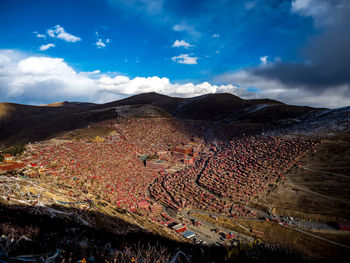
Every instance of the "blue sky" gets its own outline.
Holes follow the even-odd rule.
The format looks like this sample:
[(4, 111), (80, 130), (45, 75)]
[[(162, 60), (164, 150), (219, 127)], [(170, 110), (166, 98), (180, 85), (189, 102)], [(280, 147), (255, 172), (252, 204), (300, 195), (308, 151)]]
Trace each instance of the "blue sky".
[[(279, 65), (299, 65), (303, 66), (314, 63), (313, 58), (307, 51), (314, 39), (321, 37), (335, 27), (341, 28), (344, 22), (323, 22), (327, 16), (348, 10), (347, 1), (339, 1), (313, 0), (260, 0), (252, 1), (204, 0), (178, 1), (156, 0), (102, 0), (98, 1), (84, 0), (67, 1), (15, 0), (0, 0), (0, 50), (4, 61), (8, 61), (24, 76), (21, 84), (13, 85), (9, 68), (2, 68), (2, 75), (8, 74), (7, 78), (0, 81), (7, 89), (0, 90), (0, 101), (11, 101), (23, 103), (43, 103), (64, 99), (64, 89), (68, 100), (86, 100), (102, 102), (127, 96), (139, 92), (152, 90), (171, 95), (186, 96), (199, 95), (204, 92), (218, 92), (227, 91), (246, 98), (267, 97), (276, 98), (288, 103), (321, 106), (328, 100), (310, 101), (296, 98), (296, 89), (310, 97), (315, 95), (322, 96), (329, 91), (329, 87), (320, 90), (309, 88), (310, 82), (291, 81), (280, 75)], [(88, 85), (99, 87), (92, 92), (92, 97), (79, 95), (79, 90), (68, 92), (72, 87), (65, 78), (59, 84), (52, 72), (40, 71), (40, 78), (34, 73), (19, 68), (20, 62), (36, 57), (27, 63), (35, 61), (34, 66), (47, 65), (43, 68), (66, 68), (62, 76), (72, 73), (96, 81)], [(340, 101), (343, 92), (349, 88), (330, 84), (331, 88), (339, 90), (339, 98), (334, 98), (331, 107), (346, 105), (350, 100)], [(159, 84), (151, 77), (164, 78), (170, 83), (163, 90), (150, 86)], [(40, 91), (46, 86), (52, 86), (53, 96), (40, 96)], [(347, 79), (340, 85), (349, 85)], [(50, 77), (55, 80), (53, 84), (49, 82)], [(268, 91), (267, 85), (275, 86)], [(123, 83), (129, 88), (120, 88)], [(33, 78), (28, 82), (29, 74)], [(141, 86), (148, 86), (144, 91)], [(209, 86), (201, 85), (208, 82)], [(43, 78), (44, 73), (49, 77)]]

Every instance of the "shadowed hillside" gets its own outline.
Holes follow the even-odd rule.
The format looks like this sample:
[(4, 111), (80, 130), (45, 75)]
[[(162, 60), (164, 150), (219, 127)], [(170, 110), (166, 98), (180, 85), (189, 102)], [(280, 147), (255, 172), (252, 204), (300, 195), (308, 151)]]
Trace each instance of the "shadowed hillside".
[(58, 102), (52, 103), (45, 105), (40, 105), (42, 106), (59, 107), (76, 107), (74, 108), (83, 107), (91, 107), (97, 105), (93, 103), (79, 102), (75, 102), (61, 101), (63, 102)]
[(222, 122), (228, 124), (246, 123), (264, 125), (284, 125), (298, 122), (322, 110), (309, 107), (292, 106), (276, 101), (267, 99), (251, 100), (245, 100), (229, 93), (215, 94), (209, 94), (192, 98), (184, 98), (172, 97), (151, 92), (104, 104), (97, 105), (92, 103), (64, 102), (53, 103), (43, 106), (33, 106), (10, 103), (0, 103), (0, 144), (9, 145), (16, 143), (26, 143), (50, 138), (64, 132), (84, 127), (92, 123), (119, 116), (126, 117), (165, 117), (172, 116), (185, 119)]
[[(307, 258), (287, 249), (274, 245), (254, 243), (255, 244), (227, 248), (223, 247), (195, 245), (185, 242), (174, 241), (158, 235), (152, 234), (122, 220), (98, 213), (89, 211), (82, 211), (74, 209), (65, 209), (58, 207), (50, 208), (46, 206), (34, 213), (34, 208), (28, 207), (0, 206), (0, 251), (0, 261), (13, 262), (82, 262), (78, 260), (90, 262), (224, 262), (280, 262), (282, 258), (287, 262), (306, 262)], [(60, 212), (77, 214), (77, 218), (82, 217), (92, 219), (96, 222), (96, 227), (85, 226), (65, 216), (59, 216)], [(55, 217), (44, 212), (47, 211), (56, 211)]]
[(0, 103), (0, 144), (9, 145), (16, 143), (26, 143), (44, 139), (64, 131), (70, 130), (86, 126), (89, 123), (117, 116), (114, 110), (108, 110), (101, 112), (93, 112), (88, 110), (90, 106), (82, 104), (82, 106), (67, 107), (65, 106), (52, 107), (44, 106), (33, 106), (9, 103)]
[(160, 94), (153, 92), (149, 92), (151, 93), (145, 93), (129, 97), (129, 98), (124, 99), (104, 104), (98, 106), (95, 108), (100, 108), (113, 107), (127, 105), (132, 105), (147, 104), (151, 105), (156, 106), (170, 113), (172, 113), (176, 108), (179, 104), (186, 100), (185, 98), (172, 97)]
[(244, 100), (232, 94), (227, 93), (215, 94), (209, 94), (191, 98), (182, 98), (172, 97), (151, 92), (134, 96), (121, 100), (96, 106), (96, 108), (115, 107), (115, 106), (128, 105), (147, 104), (156, 106), (170, 113), (174, 116), (185, 119), (207, 120), (214, 121), (219, 121), (224, 120), (225, 122), (236, 121), (256, 123), (270, 123), (279, 122), (284, 119), (295, 118), (305, 118), (310, 114), (322, 110), (309, 107), (287, 105), (278, 101), (266, 99), (262, 99)]

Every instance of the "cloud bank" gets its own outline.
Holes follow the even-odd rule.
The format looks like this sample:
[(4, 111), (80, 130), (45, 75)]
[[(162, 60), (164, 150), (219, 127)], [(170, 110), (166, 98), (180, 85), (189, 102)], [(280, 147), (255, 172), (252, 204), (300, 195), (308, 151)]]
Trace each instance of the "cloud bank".
[(316, 27), (319, 27), (320, 33), (310, 38), (303, 48), (300, 50), (300, 54), (303, 58), (303, 62), (275, 63), (265, 67), (258, 67), (252, 70), (251, 73), (264, 78), (278, 81), (288, 87), (303, 87), (308, 90), (321, 93), (333, 87), (345, 86), (349, 87), (350, 83), (350, 35), (344, 32), (348, 32), (350, 23), (350, 2), (347, 0), (293, 0), (291, 7), (291, 12), (298, 15), (312, 18)]
[(301, 61), (287, 62), (283, 62), (275, 57), (274, 62), (270, 62), (268, 56), (264, 56), (260, 57), (261, 65), (243, 69), (238, 71), (221, 74), (214, 79), (215, 82), (224, 84), (231, 83), (236, 83), (244, 88), (257, 90), (256, 96), (276, 99), (291, 104), (334, 108), (350, 105), (350, 35), (344, 32), (348, 32), (350, 23), (350, 2), (347, 0), (293, 0), (291, 3), (290, 12), (295, 15), (312, 19), (314, 27), (318, 29), (318, 34), (311, 37), (300, 50)]
[(43, 104), (52, 102), (65, 100), (74, 101), (87, 101), (101, 103), (115, 100), (123, 98), (127, 96), (147, 92), (157, 92), (163, 94), (174, 96), (189, 97), (197, 96), (209, 93), (214, 93), (229, 92), (244, 97), (250, 94), (250, 93), (234, 85), (213, 85), (207, 82), (196, 84), (192, 83), (178, 84), (171, 83), (168, 78), (161, 78), (156, 76), (150, 77), (138, 77), (131, 79), (125, 76), (118, 75), (114, 76), (103, 74), (98, 70), (87, 72), (78, 72), (71, 67), (61, 58), (57, 58), (38, 56), (27, 56), (21, 53), (11, 50), (0, 50), (0, 96), (3, 101), (12, 101), (35, 104)]
[(234, 72), (229, 72), (219, 75), (213, 79), (213, 83), (220, 83), (224, 84), (231, 83), (241, 88), (241, 90), (250, 90), (255, 92), (247, 93), (242, 97), (251, 99), (258, 98), (266, 98), (278, 100), (288, 104), (299, 105), (304, 105), (318, 107), (336, 108), (350, 105), (350, 86), (346, 84), (341, 84), (341, 85), (325, 87), (321, 90), (313, 90), (306, 86), (301, 84), (297, 85), (287, 85), (283, 82), (275, 78), (257, 74), (256, 71), (265, 70), (266, 67), (275, 67), (275, 64), (266, 65), (263, 64), (258, 67), (249, 68)]

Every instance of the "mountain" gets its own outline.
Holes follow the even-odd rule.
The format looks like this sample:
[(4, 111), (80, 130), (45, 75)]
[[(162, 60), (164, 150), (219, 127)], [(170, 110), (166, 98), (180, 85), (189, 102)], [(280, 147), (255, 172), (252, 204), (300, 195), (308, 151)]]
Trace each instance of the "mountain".
[(96, 108), (103, 108), (120, 106), (129, 105), (139, 105), (143, 104), (155, 106), (160, 108), (169, 113), (172, 113), (176, 108), (179, 104), (186, 100), (185, 98), (172, 97), (160, 94), (153, 92), (149, 92), (151, 93), (146, 93), (140, 94), (126, 98), (121, 100), (108, 103), (97, 106)]
[(54, 107), (73, 107), (77, 108), (78, 107), (91, 107), (97, 105), (93, 103), (81, 102), (73, 102), (63, 101), (61, 102), (57, 102), (45, 105), (41, 105), (41, 106)]
[(83, 127), (89, 123), (112, 117), (116, 117), (117, 115), (113, 109), (101, 112), (88, 111), (94, 104), (84, 103), (64, 104), (60, 106), (35, 106), (10, 103), (0, 103), (0, 144), (10, 145), (16, 143), (25, 143), (33, 141), (45, 139), (61, 132), (78, 128)]
[(324, 110), (317, 113), (313, 114), (303, 121), (300, 122), (293, 126), (293, 131), (300, 132), (328, 132), (333, 133), (334, 131), (350, 133), (350, 106), (345, 107), (334, 109)]
[(121, 100), (96, 106), (98, 109), (126, 105), (132, 105), (143, 104), (152, 105), (160, 108), (176, 117), (184, 119), (220, 121), (230, 122), (235, 121), (257, 123), (277, 123), (287, 119), (301, 119), (305, 118), (311, 114), (323, 110), (309, 107), (287, 105), (279, 101), (267, 99), (259, 99), (245, 100), (229, 93), (211, 94), (204, 95), (191, 98), (184, 98), (172, 97), (151, 92), (137, 95)]
[(7, 145), (15, 143), (25, 143), (49, 138), (66, 131), (77, 129), (102, 120), (119, 116), (126, 117), (167, 117), (172, 116), (183, 119), (207, 121), (214, 121), (227, 124), (247, 123), (251, 124), (286, 125), (297, 123), (325, 110), (314, 108), (288, 105), (278, 101), (266, 99), (245, 100), (230, 93), (210, 94), (189, 98), (172, 97), (152, 92), (132, 96), (124, 99), (103, 104), (72, 102), (67, 101), (38, 106), (34, 106), (11, 103), (0, 103), (0, 143)]

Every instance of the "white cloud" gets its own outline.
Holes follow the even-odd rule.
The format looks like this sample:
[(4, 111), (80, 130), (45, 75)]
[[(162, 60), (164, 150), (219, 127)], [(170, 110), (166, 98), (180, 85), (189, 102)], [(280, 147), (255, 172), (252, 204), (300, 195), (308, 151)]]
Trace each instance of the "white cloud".
[(99, 70), (95, 70), (93, 71), (81, 72), (81, 74), (84, 74), (88, 76), (96, 76), (100, 74), (102, 72)]
[(241, 89), (236, 86), (232, 85), (220, 85), (222, 86), (213, 85), (207, 82), (196, 84), (191, 83), (179, 84), (172, 84), (169, 79), (164, 77), (160, 78), (156, 76), (144, 78), (145, 77), (137, 77), (133, 79), (123, 76), (117, 76), (113, 78), (108, 76), (100, 77), (99, 84), (99, 90), (101, 91), (118, 94), (125, 94), (129, 95), (142, 93), (147, 92), (156, 92), (172, 96), (189, 97), (197, 96), (206, 94), (211, 93), (217, 93), (228, 92), (233, 93), (238, 95)]
[(52, 29), (48, 29), (46, 32), (49, 37), (56, 38), (63, 40), (67, 42), (76, 42), (81, 41), (81, 38), (73, 35), (69, 33), (67, 33), (64, 29), (64, 28), (59, 25), (57, 25)]
[(193, 54), (180, 54), (182, 55), (172, 57), (171, 59), (179, 64), (186, 64), (190, 65), (191, 64), (197, 64), (198, 57), (193, 57), (189, 56)]
[(100, 48), (98, 49), (106, 47), (106, 44), (101, 40), (103, 39), (98, 39), (98, 41), (96, 43), (97, 48)]
[(51, 43), (45, 45), (41, 45), (39, 49), (41, 50), (39, 51), (43, 51), (47, 50), (52, 47), (55, 47), (55, 45)]
[[(98, 49), (104, 48), (112, 41), (108, 38), (101, 37), (105, 34), (102, 33), (102, 34), (97, 31), (96, 32), (95, 31), (96, 35), (97, 36), (95, 45), (96, 45)], [(104, 31), (106, 30), (105, 28)]]
[(268, 62), (268, 57), (270, 56), (262, 56), (261, 58), (260, 56), (260, 60), (262, 64), (262, 65), (266, 65)]
[(45, 34), (41, 34), (36, 31), (32, 32), (39, 38), (46, 38), (46, 35)]
[(106, 39), (104, 42), (103, 39), (97, 39), (97, 42), (95, 43), (98, 49), (104, 48), (106, 47), (109, 42), (110, 44), (110, 39)]
[(334, 0), (293, 0), (291, 4), (291, 12), (296, 13), (302, 16), (311, 17), (313, 18), (317, 26), (323, 26), (332, 24), (336, 22), (341, 19), (344, 14), (344, 11), (349, 10), (350, 4), (348, 0), (332, 1)]
[(173, 30), (179, 32), (186, 32), (190, 35), (195, 38), (199, 38), (201, 35), (201, 33), (196, 30), (194, 26), (188, 24), (184, 21), (180, 22), (182, 23), (177, 24), (172, 27)]
[(192, 45), (187, 42), (183, 40), (177, 40), (173, 43), (172, 47), (183, 47), (187, 48), (192, 47), (194, 46)]
[(25, 101), (42, 103), (63, 100), (85, 100), (90, 101), (94, 99), (95, 92), (97, 84), (95, 80), (88, 77), (83, 73), (78, 73), (72, 68), (66, 64), (62, 58), (56, 58), (36, 56), (28, 56), (14, 51), (10, 52), (5, 50), (0, 50), (0, 57), (6, 57), (7, 64), (0, 64), (0, 94), (1, 100), (7, 100), (11, 101), (20, 99)]
[(213, 34), (212, 37), (215, 38), (219, 38), (220, 36), (220, 34)]

